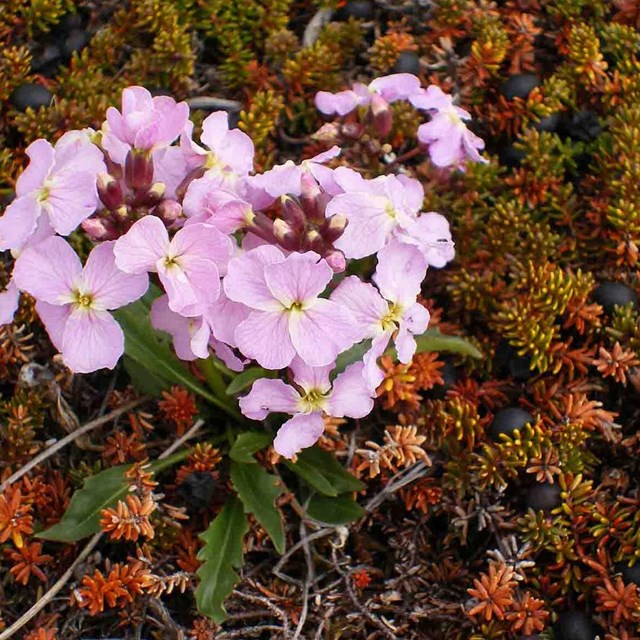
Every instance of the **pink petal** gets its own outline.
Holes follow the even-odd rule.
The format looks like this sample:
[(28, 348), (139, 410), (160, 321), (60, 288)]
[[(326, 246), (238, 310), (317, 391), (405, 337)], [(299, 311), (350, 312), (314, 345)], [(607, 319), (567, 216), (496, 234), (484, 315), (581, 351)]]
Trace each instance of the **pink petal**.
[(329, 203), (326, 209), (326, 216), (330, 217), (336, 214), (344, 215), (348, 220), (348, 224), (342, 236), (335, 241), (334, 246), (343, 252), (347, 258), (352, 258), (356, 259), (366, 257), (375, 253), (384, 246), (397, 222), (388, 210), (389, 202), (387, 198), (370, 195), (366, 193), (345, 193), (334, 197)]
[(168, 268), (163, 264), (159, 264), (158, 272), (160, 281), (168, 295), (170, 308), (174, 311), (188, 317), (199, 316), (216, 300), (220, 292), (220, 280), (217, 268), (213, 261), (197, 257), (180, 260), (183, 264), (174, 265)]
[(247, 417), (254, 420), (262, 420), (270, 413), (276, 412), (292, 414), (296, 413), (300, 396), (294, 388), (286, 384), (282, 380), (262, 378), (255, 381), (249, 393), (238, 400), (241, 412)]
[(354, 110), (359, 104), (363, 103), (363, 99), (358, 94), (351, 90), (346, 90), (334, 94), (326, 91), (319, 91), (315, 97), (315, 106), (320, 112), (326, 115), (336, 114), (340, 116), (344, 116)]
[(6, 289), (0, 293), (0, 325), (10, 324), (13, 320), (15, 313), (18, 310), (20, 293), (12, 278), (8, 284)]
[(363, 372), (365, 383), (371, 391), (375, 391), (383, 381), (385, 376), (383, 371), (378, 366), (377, 361), (384, 353), (391, 337), (391, 333), (386, 331), (375, 337), (370, 350), (364, 355), (363, 360), (364, 368)]
[(324, 422), (321, 414), (318, 412), (310, 414), (302, 414), (295, 416), (283, 424), (278, 431), (273, 443), (274, 448), (277, 453), (287, 458), (291, 458), (303, 449), (311, 446), (316, 443), (324, 431)]
[(367, 384), (364, 377), (364, 365), (361, 361), (349, 366), (335, 378), (332, 391), (328, 398), (329, 402), (327, 413), (334, 417), (340, 417), (363, 418), (370, 413), (374, 405), (373, 397), (375, 393)]
[(355, 343), (356, 335), (353, 318), (345, 307), (333, 301), (324, 299), (317, 299), (312, 307), (299, 311), (288, 312), (288, 325), (292, 343), (301, 359), (310, 366), (325, 366), (334, 363), (339, 353), (349, 348)]
[(409, 363), (415, 354), (416, 346), (416, 342), (412, 335), (418, 335), (425, 332), (429, 324), (430, 316), (429, 311), (417, 302), (407, 310), (403, 316), (399, 324), (399, 329), (394, 341), (400, 362), (405, 363)]
[(164, 224), (160, 219), (152, 215), (148, 215), (137, 221), (126, 234), (117, 240), (114, 249), (115, 261), (118, 268), (127, 273), (138, 274), (156, 270), (156, 263), (165, 256), (169, 245), (168, 233)]
[(421, 285), (426, 275), (427, 267), (426, 260), (418, 248), (401, 242), (397, 240), (393, 240), (377, 253), (378, 263), (372, 279), (385, 299), (407, 306), (414, 303), (421, 289)]
[(265, 266), (284, 261), (284, 254), (279, 249), (271, 245), (263, 245), (249, 251), (229, 261), (227, 274), (223, 281), (225, 293), (230, 299), (244, 304), (250, 308), (275, 311), (281, 309), (282, 305), (274, 298), (265, 281)]
[(382, 96), (389, 103), (399, 100), (406, 100), (420, 91), (420, 80), (417, 76), (407, 73), (398, 73), (387, 76), (376, 78), (369, 85), (369, 90), (374, 91)]
[(189, 270), (186, 261), (197, 258), (214, 262), (222, 274), (226, 273), (226, 267), (233, 253), (233, 245), (231, 239), (213, 226), (204, 224), (192, 224), (186, 226), (177, 232), (170, 244), (170, 251), (171, 255), (178, 257), (185, 270)]
[(290, 364), (296, 352), (292, 344), (287, 324), (287, 315), (278, 311), (272, 312), (254, 311), (235, 330), (235, 340), (241, 352), (247, 357), (255, 360), (262, 366), (268, 369), (282, 369)]
[(51, 341), (58, 351), (62, 351), (64, 332), (67, 321), (71, 314), (71, 305), (54, 305), (41, 301), (37, 301), (35, 307), (39, 317), (43, 323)]
[(424, 213), (411, 225), (398, 236), (401, 241), (417, 246), (423, 254), (429, 266), (440, 268), (453, 259), (455, 254), (449, 223), (444, 216), (434, 212)]
[(214, 304), (207, 309), (206, 315), (212, 328), (213, 334), (217, 340), (224, 342), (232, 347), (236, 347), (235, 336), (235, 331), (238, 325), (248, 317), (251, 311), (249, 308), (242, 304), (230, 300), (222, 289), (219, 297)]
[(211, 337), (209, 343), (213, 349), (215, 354), (225, 365), (229, 369), (236, 372), (240, 372), (244, 370), (245, 366), (249, 361), (245, 359), (241, 359), (237, 357), (232, 349), (226, 344)]
[(49, 238), (35, 246), (25, 249), (16, 261), (13, 276), (16, 286), (21, 290), (28, 292), (38, 300), (54, 304), (63, 304), (71, 302), (75, 281), (83, 269), (78, 257), (69, 244), (63, 239), (57, 236)]
[(71, 313), (66, 323), (63, 336), (61, 352), (64, 364), (75, 373), (88, 373), (104, 368), (113, 369), (116, 365), (124, 350), (124, 335), (121, 328), (112, 316), (107, 311), (79, 310)]
[(0, 219), (0, 250), (14, 250), (19, 248), (25, 244), (36, 229), (37, 222), (41, 212), (40, 206), (34, 196), (24, 196), (16, 199), (7, 207), (4, 214)]
[(333, 368), (333, 363), (329, 365), (320, 367), (314, 367), (307, 365), (300, 357), (295, 357), (289, 367), (293, 373), (295, 383), (301, 387), (307, 392), (314, 390), (322, 393), (326, 393), (331, 389), (330, 377), (330, 373)]
[(94, 308), (109, 309), (115, 309), (133, 302), (143, 296), (148, 287), (148, 277), (146, 273), (134, 275), (125, 273), (116, 267), (114, 252), (115, 241), (101, 243), (91, 251), (86, 263), (82, 274), (76, 284), (94, 296)]
[(331, 295), (331, 300), (348, 308), (354, 320), (354, 327), (357, 333), (356, 342), (373, 337), (382, 330), (381, 321), (389, 312), (388, 304), (371, 284), (363, 282), (356, 276), (349, 276), (343, 280)]
[(43, 139), (38, 139), (29, 145), (25, 152), (30, 159), (29, 165), (18, 178), (16, 184), (16, 196), (21, 197), (41, 188), (53, 165), (54, 150), (51, 144), (47, 141)]
[(96, 174), (85, 171), (80, 171), (72, 167), (66, 167), (65, 169), (56, 173), (49, 179), (52, 186), (48, 187), (49, 195), (43, 203), (43, 208), (47, 213), (53, 227), (60, 235), (67, 235), (77, 228), (80, 223), (95, 212), (99, 203), (96, 187)]
[(265, 281), (274, 298), (280, 301), (284, 307), (288, 308), (295, 303), (301, 303), (315, 299), (324, 291), (333, 276), (333, 271), (326, 261), (313, 251), (303, 253), (291, 253), (284, 261), (267, 265), (264, 271)]
[(428, 88), (412, 95), (409, 99), (412, 105), (419, 109), (433, 111), (448, 110), (452, 105), (452, 97), (444, 93), (441, 88), (436, 85), (430, 85)]
[(75, 171), (90, 173), (95, 177), (99, 173), (106, 172), (103, 153), (91, 140), (90, 129), (85, 130), (72, 130), (65, 133), (56, 143), (54, 149), (54, 163), (51, 174), (56, 174), (60, 171), (70, 168)]
[(341, 148), (335, 144), (329, 149), (314, 156), (306, 161), (304, 162), (314, 163), (318, 163), (323, 164), (339, 156), (341, 152)]
[(151, 308), (150, 317), (152, 325), (155, 329), (168, 333), (173, 338), (173, 346), (177, 356), (182, 360), (189, 361), (193, 361), (198, 357), (193, 351), (191, 344), (190, 324), (198, 322), (194, 319), (186, 318), (170, 310), (168, 303), (167, 295), (163, 295), (156, 299), (153, 303)]

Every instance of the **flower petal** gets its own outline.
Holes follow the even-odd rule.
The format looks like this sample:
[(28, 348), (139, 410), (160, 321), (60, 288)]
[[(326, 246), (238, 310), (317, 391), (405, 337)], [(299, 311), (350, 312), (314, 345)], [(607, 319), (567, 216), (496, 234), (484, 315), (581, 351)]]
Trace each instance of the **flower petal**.
[(20, 293), (12, 278), (9, 282), (5, 291), (0, 292), (0, 325), (10, 324), (13, 320), (15, 313), (18, 310)]
[(158, 260), (165, 256), (169, 245), (168, 233), (164, 224), (160, 219), (152, 215), (148, 215), (134, 223), (127, 233), (116, 241), (114, 249), (115, 261), (118, 268), (126, 273), (138, 274), (156, 270), (156, 264)]
[(296, 390), (279, 379), (262, 378), (255, 381), (249, 393), (238, 400), (241, 412), (247, 417), (254, 420), (263, 420), (268, 414), (273, 412), (294, 414), (297, 410), (297, 403), (300, 397)]
[(324, 299), (317, 299), (312, 307), (301, 311), (292, 311), (287, 314), (288, 324), (291, 340), (297, 353), (304, 362), (311, 366), (323, 366), (333, 364), (339, 353), (349, 348), (355, 343), (356, 335), (353, 317), (345, 307), (333, 301)]
[(0, 249), (1, 251), (18, 249), (23, 246), (34, 232), (36, 228), (41, 209), (35, 197), (31, 196), (24, 196), (16, 199), (7, 207), (4, 214), (0, 219)]
[(293, 304), (313, 300), (323, 292), (333, 276), (333, 270), (317, 253), (311, 251), (304, 253), (295, 252), (286, 257), (284, 261), (267, 265), (264, 271), (265, 281), (274, 298), (281, 302), (284, 307), (288, 308)]
[(279, 311), (273, 312), (253, 311), (235, 330), (235, 340), (240, 351), (247, 357), (255, 360), (262, 366), (268, 369), (282, 369), (290, 364), (296, 352), (292, 344), (287, 324), (287, 316)]
[(291, 458), (305, 448), (312, 446), (320, 437), (324, 431), (324, 422), (321, 414), (317, 412), (310, 414), (302, 414), (295, 416), (283, 424), (278, 431), (273, 443), (275, 451), (286, 458)]
[(397, 240), (393, 240), (378, 252), (377, 256), (378, 262), (373, 280), (385, 299), (407, 306), (414, 303), (421, 289), (421, 285), (426, 275), (427, 269), (426, 260), (418, 248), (401, 242)]
[(62, 351), (64, 331), (66, 326), (67, 321), (71, 314), (71, 305), (54, 305), (41, 301), (37, 301), (35, 307), (39, 317), (43, 323), (52, 343), (58, 351)]
[(16, 184), (16, 196), (21, 197), (41, 188), (53, 165), (54, 159), (54, 150), (52, 145), (47, 141), (43, 139), (38, 139), (29, 145), (25, 152), (30, 159), (30, 163), (18, 178)]
[(95, 308), (110, 309), (115, 309), (135, 301), (142, 297), (148, 288), (148, 277), (146, 273), (136, 274), (127, 274), (116, 267), (114, 252), (115, 241), (102, 243), (94, 248), (89, 255), (82, 274), (78, 280), (77, 285), (93, 295)]
[(124, 335), (119, 325), (107, 311), (79, 310), (71, 313), (66, 323), (63, 336), (61, 353), (65, 365), (75, 373), (88, 373), (104, 368), (113, 369), (116, 365), (124, 350)]
[(62, 238), (56, 236), (47, 239), (35, 246), (25, 249), (16, 261), (13, 274), (14, 280), (18, 288), (29, 293), (38, 300), (54, 304), (64, 304), (70, 302), (75, 280), (82, 270), (80, 260), (69, 244)]
[(389, 306), (372, 284), (363, 282), (356, 276), (349, 276), (343, 280), (330, 296), (332, 300), (348, 308), (355, 321), (355, 328), (357, 332), (357, 343), (366, 338), (374, 337), (382, 331), (381, 321), (389, 312)]
[(373, 408), (375, 391), (366, 382), (364, 376), (364, 365), (361, 361), (349, 366), (340, 374), (336, 377), (331, 394), (329, 395), (327, 413), (334, 417), (341, 417), (362, 418), (368, 415)]

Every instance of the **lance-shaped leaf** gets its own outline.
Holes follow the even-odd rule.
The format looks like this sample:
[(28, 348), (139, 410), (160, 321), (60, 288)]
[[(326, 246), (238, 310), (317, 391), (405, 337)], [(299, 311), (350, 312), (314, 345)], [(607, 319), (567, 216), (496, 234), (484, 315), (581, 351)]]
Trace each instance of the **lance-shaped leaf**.
[(331, 453), (314, 446), (303, 450), (295, 463), (285, 459), (284, 463), (293, 471), (319, 492), (325, 495), (335, 497), (342, 493), (360, 490), (364, 488), (363, 483), (346, 470)]
[(275, 504), (276, 499), (282, 494), (283, 489), (278, 484), (277, 478), (263, 469), (260, 465), (231, 461), (231, 480), (243, 504), (246, 513), (252, 513), (265, 530), (271, 539), (278, 553), (284, 553), (285, 547), (285, 534), (281, 515)]
[(250, 431), (241, 433), (237, 437), (228, 454), (233, 461), (244, 463), (256, 463), (253, 454), (268, 446), (273, 441), (273, 435), (267, 432)]
[[(37, 534), (38, 537), (49, 540), (64, 542), (74, 542), (100, 531), (100, 522), (102, 510), (113, 507), (117, 504), (119, 500), (123, 500), (129, 491), (129, 485), (124, 476), (132, 465), (119, 465), (100, 472), (86, 479), (82, 488), (74, 493), (60, 522)], [(187, 450), (151, 464), (151, 470), (157, 472), (174, 464), (185, 458), (189, 451)]]
[(343, 495), (336, 497), (329, 497), (318, 495), (314, 495), (309, 501), (306, 510), (307, 514), (312, 518), (322, 523), (332, 525), (343, 525), (357, 520), (366, 513), (365, 509), (348, 495)]
[(227, 615), (223, 605), (225, 599), (231, 593), (239, 578), (235, 570), (243, 566), (243, 538), (249, 528), (242, 504), (235, 495), (230, 495), (223, 508), (205, 531), (199, 536), (205, 544), (196, 557), (204, 563), (197, 571), (200, 582), (195, 592), (197, 608), (200, 613), (209, 617), (218, 623), (222, 623)]

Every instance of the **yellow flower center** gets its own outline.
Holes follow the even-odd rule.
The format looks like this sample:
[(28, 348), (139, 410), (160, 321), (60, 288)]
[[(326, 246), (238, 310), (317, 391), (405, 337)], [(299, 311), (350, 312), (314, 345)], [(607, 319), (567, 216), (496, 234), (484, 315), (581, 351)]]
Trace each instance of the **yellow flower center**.
[(402, 310), (399, 304), (394, 303), (390, 303), (388, 313), (380, 319), (381, 325), (384, 331), (391, 331), (396, 329), (396, 325), (402, 314)]
[(301, 397), (300, 404), (305, 412), (312, 412), (322, 410), (325, 402), (325, 395), (318, 389), (310, 389)]
[(87, 310), (91, 308), (93, 301), (93, 296), (88, 293), (84, 293), (80, 291), (76, 290), (74, 293), (74, 300), (76, 307), (80, 309)]

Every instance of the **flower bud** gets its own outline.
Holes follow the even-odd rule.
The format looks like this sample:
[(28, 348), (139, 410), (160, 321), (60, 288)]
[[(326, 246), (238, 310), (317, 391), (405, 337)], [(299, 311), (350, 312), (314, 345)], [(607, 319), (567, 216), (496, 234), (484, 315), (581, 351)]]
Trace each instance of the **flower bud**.
[(203, 177), (207, 170), (205, 166), (194, 168), (183, 180), (182, 180), (175, 190), (176, 196), (178, 200), (182, 200), (184, 197), (189, 186), (193, 180)]
[(303, 210), (310, 219), (317, 222), (324, 220), (324, 209), (326, 205), (325, 199), (322, 197), (324, 193), (315, 179), (312, 175), (305, 173), (301, 179), (301, 188), (300, 203)]
[(393, 118), (390, 106), (381, 96), (375, 94), (372, 98), (370, 108), (370, 112), (372, 119), (372, 123), (374, 128), (380, 137), (386, 137), (391, 131), (393, 122), (392, 119)]
[(182, 206), (177, 201), (169, 199), (163, 199), (154, 210), (154, 214), (158, 216), (165, 224), (168, 227), (175, 223), (182, 215)]
[(340, 273), (344, 271), (346, 267), (346, 261), (343, 253), (336, 249), (331, 249), (324, 257), (329, 265), (335, 273)]
[(135, 199), (134, 206), (153, 207), (161, 201), (165, 192), (165, 185), (159, 182), (153, 184), (150, 189), (145, 192), (139, 194)]
[(150, 154), (143, 152), (137, 152), (130, 150), (127, 155), (125, 162), (125, 170), (124, 174), (126, 187), (136, 191), (148, 191), (152, 185), (154, 169), (153, 160)]
[(319, 231), (312, 229), (307, 231), (304, 238), (304, 243), (305, 247), (309, 250), (315, 251), (321, 254), (324, 252), (325, 244), (323, 238), (319, 232)]
[(86, 219), (80, 224), (87, 235), (94, 240), (104, 241), (116, 239), (119, 235), (115, 225), (110, 219), (96, 217)]
[(344, 215), (337, 214), (327, 219), (321, 227), (320, 232), (323, 238), (327, 243), (331, 244), (343, 235), (345, 229), (348, 223), (348, 219)]
[(282, 219), (276, 219), (273, 223), (272, 227), (274, 236), (280, 245), (287, 250), (295, 250), (299, 248), (300, 242), (299, 237), (289, 223)]
[(124, 200), (123, 191), (118, 181), (114, 177), (107, 173), (100, 173), (97, 177), (97, 190), (101, 201), (107, 209), (114, 210), (123, 203)]
[(294, 230), (298, 232), (302, 231), (306, 225), (306, 220), (304, 212), (299, 203), (293, 198), (287, 195), (283, 195), (281, 198), (281, 206), (284, 220), (286, 220), (292, 231)]

